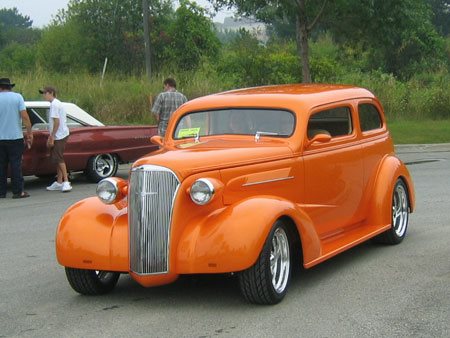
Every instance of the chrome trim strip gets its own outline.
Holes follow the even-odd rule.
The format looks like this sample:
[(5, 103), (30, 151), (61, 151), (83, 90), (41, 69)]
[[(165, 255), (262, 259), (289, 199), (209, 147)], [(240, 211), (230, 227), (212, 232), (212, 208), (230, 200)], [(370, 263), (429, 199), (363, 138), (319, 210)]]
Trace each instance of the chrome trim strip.
[(288, 177), (279, 178), (268, 180), (256, 182), (248, 183), (242, 185), (243, 187), (247, 186), (250, 186), (262, 184), (276, 182), (286, 180), (293, 179), (294, 177), (295, 176), (292, 176)]

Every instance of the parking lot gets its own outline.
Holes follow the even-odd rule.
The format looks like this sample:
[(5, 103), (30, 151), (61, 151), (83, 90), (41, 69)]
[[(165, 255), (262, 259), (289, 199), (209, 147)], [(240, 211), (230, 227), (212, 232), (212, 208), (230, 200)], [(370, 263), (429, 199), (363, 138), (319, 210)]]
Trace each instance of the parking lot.
[[(407, 163), (415, 184), (417, 203), (416, 212), (411, 215), (408, 236), (401, 245), (387, 246), (365, 243), (309, 270), (299, 269), (295, 272), (289, 292), (283, 302), (274, 306), (256, 306), (245, 303), (241, 298), (234, 276), (187, 276), (168, 286), (146, 289), (138, 285), (126, 275), (122, 276), (114, 292), (105, 296), (95, 297), (80, 296), (71, 289), (65, 277), (64, 269), (56, 263), (54, 244), (55, 229), (59, 219), (65, 209), (78, 200), (95, 194), (96, 185), (88, 182), (79, 174), (73, 177), (73, 191), (65, 194), (45, 191), (46, 181), (31, 177), (26, 179), (26, 189), (32, 197), (22, 200), (0, 199), (0, 337), (112, 337), (311, 337), (450, 337), (450, 212), (450, 151), (444, 147), (405, 147), (397, 147), (402, 159)], [(128, 166), (122, 166), (119, 174), (126, 178)]]

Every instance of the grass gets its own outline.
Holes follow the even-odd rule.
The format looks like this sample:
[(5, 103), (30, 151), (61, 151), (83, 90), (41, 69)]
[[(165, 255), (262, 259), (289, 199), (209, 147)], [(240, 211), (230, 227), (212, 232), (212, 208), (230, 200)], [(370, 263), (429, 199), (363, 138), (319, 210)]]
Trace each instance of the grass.
[[(111, 74), (107, 74), (102, 84), (99, 76), (88, 74), (51, 74), (40, 71), (30, 74), (18, 74), (10, 80), (16, 83), (15, 91), (20, 92), (26, 100), (42, 100), (37, 90), (45, 85), (52, 85), (59, 89), (61, 100), (75, 103), (106, 124), (154, 124), (155, 120), (150, 112), (150, 108), (156, 96), (162, 89), (163, 78), (173, 76), (171, 73), (157, 75), (150, 82), (145, 78)], [(368, 76), (348, 79), (349, 81), (370, 89), (379, 97), (384, 106), (387, 115), (389, 128), (396, 144), (450, 143), (450, 79), (448, 74), (444, 76), (434, 76), (434, 85), (426, 84), (419, 85), (418, 80), (405, 83), (401, 83), (388, 76), (378, 78)], [(199, 71), (182, 73), (175, 75), (179, 90), (185, 94), (189, 100), (212, 93), (227, 90), (215, 73), (206, 68)]]
[(395, 144), (420, 144), (443, 143), (450, 143), (450, 119), (444, 120), (435, 120), (405, 121), (401, 120), (401, 121), (388, 122), (388, 126), (390, 130)]

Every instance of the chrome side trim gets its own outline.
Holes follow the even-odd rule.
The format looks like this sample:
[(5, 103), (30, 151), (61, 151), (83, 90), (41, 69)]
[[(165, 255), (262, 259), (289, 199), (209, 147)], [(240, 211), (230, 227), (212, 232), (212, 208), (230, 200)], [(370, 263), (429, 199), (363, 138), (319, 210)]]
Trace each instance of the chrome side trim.
[(244, 187), (247, 186), (251, 186), (256, 185), (269, 183), (281, 181), (285, 180), (289, 180), (294, 178), (294, 176), (288, 176), (290, 177), (286, 177), (273, 179), (262, 181), (255, 182), (243, 184), (242, 186)]

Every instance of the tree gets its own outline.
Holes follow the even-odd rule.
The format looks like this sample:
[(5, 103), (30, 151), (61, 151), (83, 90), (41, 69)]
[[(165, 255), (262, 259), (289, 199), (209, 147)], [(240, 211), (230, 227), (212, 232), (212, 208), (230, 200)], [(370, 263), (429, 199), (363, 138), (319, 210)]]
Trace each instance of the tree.
[(4, 8), (0, 10), (0, 49), (1, 49), (12, 43), (23, 44), (33, 44), (39, 39), (40, 35), (40, 31), (38, 30), (32, 29), (32, 20), (30, 20), (29, 16), (23, 16), (16, 8), (8, 9)]
[(216, 10), (223, 7), (236, 7), (239, 13), (248, 16), (254, 16), (258, 19), (265, 22), (271, 22), (275, 19), (282, 20), (287, 19), (295, 23), (297, 50), (298, 56), (301, 63), (302, 77), (302, 82), (311, 82), (311, 77), (309, 61), (309, 48), (308, 41), (309, 35), (321, 18), (329, 0), (312, 1), (302, 0), (283, 0), (285, 1), (274, 0), (207, 0), (213, 5)]
[(438, 32), (443, 36), (448, 36), (450, 33), (450, 0), (428, 0), (432, 10), (433, 14), (432, 21)]
[(315, 1), (301, 0), (266, 1), (258, 0), (208, 0), (214, 5), (216, 9), (224, 6), (235, 6), (242, 15), (252, 15), (259, 19), (272, 25), (276, 30), (281, 28), (289, 34), (287, 27), (283, 27), (283, 23), (295, 25), (296, 36), (299, 58), (302, 63), (303, 81), (308, 82), (312, 79), (309, 70), (309, 50), (308, 39), (319, 31), (329, 31), (343, 49), (349, 47), (367, 55), (371, 69), (377, 69), (403, 77), (407, 78), (417, 71), (424, 69), (431, 69), (443, 63), (444, 55), (443, 41), (439, 36), (431, 21), (433, 12), (436, 24), (444, 32), (448, 24), (448, 17), (450, 9), (448, 0), (399, 0), (395, 1), (375, 0), (368, 1), (352, 0)]
[(11, 9), (4, 8), (0, 10), (0, 23), (3, 29), (24, 29), (31, 28), (33, 22), (29, 16), (24, 16), (19, 13), (18, 9), (15, 7)]
[[(85, 43), (80, 47), (84, 52), (88, 61), (86, 65), (89, 71), (100, 71), (106, 56), (108, 59), (109, 69), (124, 73), (141, 73), (144, 65), (143, 22), (143, 12), (142, 1), (128, 0), (71, 0), (66, 11), (60, 12), (56, 18), (55, 25), (64, 25), (68, 23), (73, 23), (78, 26), (81, 33), (85, 39)], [(170, 20), (173, 15), (171, 0), (162, 0), (160, 1), (149, 1), (149, 24), (152, 29), (150, 33), (150, 43), (153, 47), (151, 51), (152, 62), (157, 65), (162, 59), (163, 49), (158, 41), (162, 39), (156, 32), (164, 32), (164, 28)]]
[(144, 38), (145, 54), (145, 58), (146, 74), (149, 80), (151, 79), (151, 48), (150, 37), (149, 28), (150, 30), (149, 23), (149, 9), (148, 0), (142, 0), (143, 14), (143, 26)]
[(78, 26), (80, 31), (86, 38), (86, 43), (83, 49), (88, 57), (90, 71), (100, 70), (106, 57), (108, 58), (108, 63), (113, 69), (127, 72), (131, 72), (137, 68), (141, 69), (143, 57), (142, 34), (142, 8), (140, 2), (132, 0), (71, 0), (68, 5), (66, 16), (66, 23), (72, 23)]
[(332, 32), (335, 40), (342, 45), (358, 46), (361, 52), (370, 51), (369, 61), (373, 69), (379, 69), (392, 74), (407, 78), (419, 70), (423, 71), (426, 66), (432, 68), (435, 63), (439, 63), (444, 57), (443, 42), (432, 25), (431, 18), (432, 13), (428, 4), (421, 0), (386, 1), (379, 0), (372, 1), (336, 0), (334, 8), (327, 21), (327, 29)]
[(167, 58), (177, 65), (180, 69), (187, 70), (191, 70), (197, 67), (203, 57), (210, 58), (218, 55), (220, 43), (213, 30), (213, 24), (211, 20), (205, 16), (205, 10), (197, 5), (195, 2), (191, 2), (187, 0), (181, 0), (180, 4), (175, 13), (175, 19), (171, 25), (169, 31), (170, 49), (166, 50)]
[(63, 25), (55, 25), (47, 27), (43, 30), (42, 37), (37, 46), (37, 61), (41, 66), (49, 71), (54, 72), (65, 73), (73, 71), (85, 71), (90, 61), (83, 47), (89, 43), (88, 38), (80, 31), (80, 27), (73, 21)]

